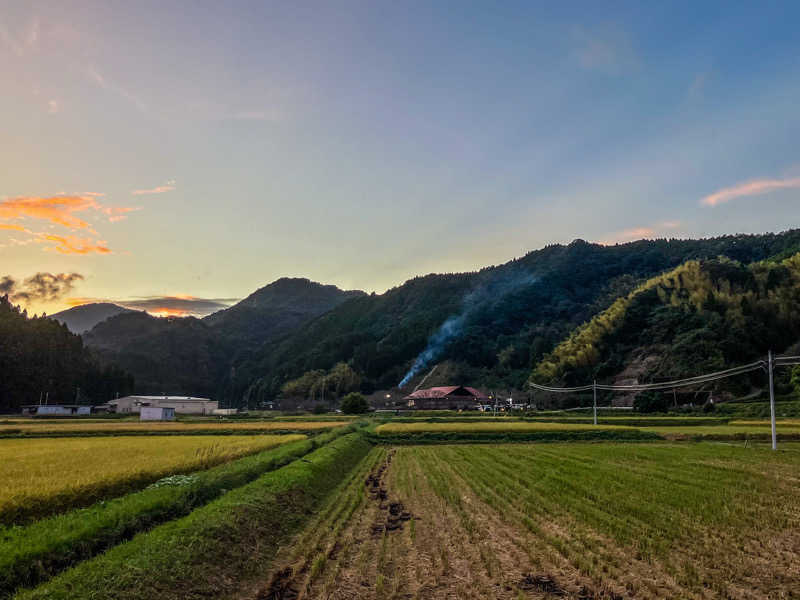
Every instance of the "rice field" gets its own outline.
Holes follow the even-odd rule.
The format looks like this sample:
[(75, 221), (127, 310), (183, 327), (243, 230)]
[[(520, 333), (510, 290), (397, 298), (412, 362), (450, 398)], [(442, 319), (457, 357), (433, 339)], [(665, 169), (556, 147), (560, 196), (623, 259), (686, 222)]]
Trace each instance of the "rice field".
[(9, 521), (35, 507), (39, 514), (90, 504), (95, 501), (135, 489), (165, 476), (204, 469), (233, 459), (306, 437), (298, 435), (258, 435), (135, 437), (85, 437), (30, 439), (0, 439), (0, 523)]
[(166, 422), (111, 421), (99, 422), (39, 422), (31, 421), (0, 425), (0, 435), (28, 434), (33, 435), (101, 434), (128, 434), (132, 433), (151, 434), (172, 434), (223, 431), (241, 432), (310, 431), (326, 429), (343, 425), (340, 421), (217, 421), (209, 420), (200, 422), (184, 422), (180, 421)]
[(498, 422), (492, 421), (468, 422), (432, 422), (397, 423), (391, 422), (380, 425), (375, 429), (378, 434), (409, 434), (427, 432), (453, 432), (457, 433), (488, 432), (523, 432), (521, 433), (544, 431), (591, 431), (596, 430), (600, 427), (605, 430), (634, 430), (634, 427), (615, 425), (594, 426), (593, 424), (516, 421), (503, 420)]
[(534, 444), (411, 446), (376, 449), (283, 553), (283, 559), (266, 570), (259, 584), (240, 597), (326, 599), (428, 598), (437, 599), (620, 598), (797, 598), (800, 574), (800, 445), (787, 443), (782, 451), (715, 443), (677, 444), (665, 442), (644, 444)]
[[(771, 427), (769, 421), (732, 421), (728, 423), (709, 425), (701, 421), (697, 424), (686, 424), (679, 422), (663, 424), (657, 419), (641, 419), (637, 425), (610, 424), (602, 421), (596, 426), (590, 423), (496, 420), (498, 421), (421, 422), (390, 422), (377, 426), (375, 431), (379, 436), (431, 434), (474, 434), (489, 433), (530, 434), (552, 432), (581, 433), (605, 432), (610, 435), (637, 432), (651, 433), (668, 439), (683, 439), (700, 437), (726, 439), (751, 437), (761, 439), (771, 436)], [(785, 420), (777, 422), (776, 431), (779, 436), (794, 438), (800, 436), (800, 420)]]

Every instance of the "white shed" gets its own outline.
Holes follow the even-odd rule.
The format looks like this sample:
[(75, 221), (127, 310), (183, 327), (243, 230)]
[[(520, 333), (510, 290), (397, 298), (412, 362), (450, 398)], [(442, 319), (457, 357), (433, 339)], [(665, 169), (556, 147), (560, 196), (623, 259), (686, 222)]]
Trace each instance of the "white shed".
[(140, 412), (140, 421), (170, 421), (175, 420), (175, 409), (171, 407), (152, 407), (142, 406)]

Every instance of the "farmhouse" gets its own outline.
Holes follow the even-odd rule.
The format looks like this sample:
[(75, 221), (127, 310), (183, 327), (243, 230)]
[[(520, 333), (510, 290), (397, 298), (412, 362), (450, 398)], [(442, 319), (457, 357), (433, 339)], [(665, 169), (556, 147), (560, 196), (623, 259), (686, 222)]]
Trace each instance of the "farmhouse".
[(477, 389), (465, 386), (444, 386), (418, 390), (404, 398), (409, 408), (432, 410), (451, 410), (476, 409), (487, 401), (488, 397)]
[(140, 413), (142, 407), (151, 407), (172, 408), (176, 414), (211, 415), (218, 409), (218, 402), (205, 398), (201, 398), (178, 396), (126, 396), (109, 402), (112, 412), (121, 413)]

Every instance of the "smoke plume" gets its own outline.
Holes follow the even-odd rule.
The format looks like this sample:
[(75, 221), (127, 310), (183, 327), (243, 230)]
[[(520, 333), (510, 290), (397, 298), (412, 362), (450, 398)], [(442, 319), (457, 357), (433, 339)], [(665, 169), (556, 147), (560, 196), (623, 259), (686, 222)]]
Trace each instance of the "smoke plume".
[(412, 366), (397, 386), (402, 388), (415, 376), (441, 355), (446, 346), (460, 335), (468, 319), (479, 310), (487, 308), (498, 303), (504, 298), (510, 294), (536, 282), (537, 277), (529, 273), (518, 273), (509, 275), (491, 278), (480, 283), (462, 298), (461, 309), (457, 314), (449, 316), (429, 339), (426, 347), (416, 358)]

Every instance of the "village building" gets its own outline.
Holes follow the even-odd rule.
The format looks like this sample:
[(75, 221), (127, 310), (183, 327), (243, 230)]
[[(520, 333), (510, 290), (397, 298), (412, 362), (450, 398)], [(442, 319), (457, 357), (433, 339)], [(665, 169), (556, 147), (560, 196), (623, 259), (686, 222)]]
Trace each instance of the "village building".
[(409, 408), (424, 410), (476, 410), (488, 401), (487, 395), (474, 388), (465, 386), (443, 386), (417, 390), (404, 398)]
[(55, 416), (89, 415), (92, 411), (92, 407), (87, 405), (45, 404), (47, 405), (27, 405), (22, 407), (22, 415)]
[(140, 410), (140, 421), (170, 421), (175, 420), (175, 409), (170, 407), (142, 406)]
[(176, 414), (207, 415), (212, 415), (218, 408), (218, 402), (205, 398), (177, 396), (127, 396), (113, 400), (108, 403), (112, 412), (126, 414), (130, 413), (135, 414), (140, 413), (142, 407), (153, 407), (172, 408)]

